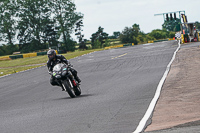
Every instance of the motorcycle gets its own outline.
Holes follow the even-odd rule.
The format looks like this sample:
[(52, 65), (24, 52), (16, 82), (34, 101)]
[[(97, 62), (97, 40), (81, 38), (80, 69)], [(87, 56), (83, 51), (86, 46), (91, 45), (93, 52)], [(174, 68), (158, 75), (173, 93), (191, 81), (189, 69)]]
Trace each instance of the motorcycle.
[(56, 64), (53, 68), (53, 75), (52, 75), (55, 79), (55, 80), (58, 84), (61, 88), (62, 86), (63, 91), (67, 92), (71, 98), (74, 98), (76, 96), (80, 96), (81, 94), (81, 90), (79, 84), (74, 77), (71, 71), (70, 70), (70, 69), (72, 65), (70, 63), (69, 65), (61, 63)]

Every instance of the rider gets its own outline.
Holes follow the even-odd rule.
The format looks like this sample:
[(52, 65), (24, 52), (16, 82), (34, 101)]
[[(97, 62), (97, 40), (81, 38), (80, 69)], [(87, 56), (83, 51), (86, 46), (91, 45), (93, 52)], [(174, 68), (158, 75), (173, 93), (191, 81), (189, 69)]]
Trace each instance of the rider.
[[(50, 49), (47, 53), (49, 60), (47, 62), (47, 67), (49, 71), (49, 73), (51, 76), (50, 81), (51, 85), (58, 85), (58, 84), (54, 79), (52, 75), (53, 69), (54, 66), (58, 63), (64, 63), (68, 65), (69, 64), (67, 59), (62, 55), (56, 55), (56, 51), (54, 49)], [(72, 73), (74, 77), (78, 82), (79, 83), (81, 82), (80, 78), (77, 76), (77, 71), (75, 69), (71, 68), (70, 69), (70, 70)]]

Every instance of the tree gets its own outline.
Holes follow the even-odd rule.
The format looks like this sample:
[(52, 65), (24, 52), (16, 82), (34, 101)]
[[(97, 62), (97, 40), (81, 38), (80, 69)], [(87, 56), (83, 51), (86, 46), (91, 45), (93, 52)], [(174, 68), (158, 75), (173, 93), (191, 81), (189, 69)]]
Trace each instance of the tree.
[(95, 49), (96, 48), (100, 48), (101, 46), (101, 42), (99, 40), (95, 40), (92, 44), (92, 48)]
[(81, 19), (80, 22), (79, 20), (76, 24), (76, 26), (75, 33), (76, 31), (75, 35), (77, 36), (79, 44), (79, 49), (84, 49), (82, 50), (87, 49), (86, 43), (86, 39), (85, 41), (83, 37), (84, 37), (84, 34), (83, 36), (81, 32), (83, 31), (81, 27), (83, 27), (83, 23)]
[(133, 27), (125, 27), (121, 34), (120, 35), (120, 39), (122, 42), (123, 43), (131, 43), (138, 44), (138, 43), (137, 39), (136, 39), (139, 34), (141, 33), (140, 30), (139, 25), (138, 24), (134, 24), (134, 25), (131, 26)]
[(49, 47), (53, 46), (57, 46), (58, 42), (57, 40), (58, 40), (57, 32), (55, 30), (53, 26), (54, 25), (49, 25), (51, 24), (47, 25), (46, 26), (44, 32), (45, 37), (46, 39), (44, 40), (48, 41)]
[(199, 32), (200, 30), (200, 24), (197, 20), (195, 23), (196, 29), (198, 29)]
[(9, 44), (5, 45), (0, 46), (0, 56), (4, 55), (8, 55), (13, 54), (13, 52), (17, 51), (18, 49), (17, 45)]
[(163, 25), (162, 24), (162, 28), (167, 30), (168, 31), (172, 31), (177, 32), (175, 31), (180, 31), (180, 19), (176, 18), (176, 20), (172, 19), (171, 21), (165, 21)]
[(155, 29), (157, 30), (154, 30), (150, 33), (149, 34), (150, 36), (158, 40), (159, 39), (164, 39), (168, 37), (169, 32), (165, 30)]
[(132, 28), (128, 27), (125, 27), (120, 36), (120, 39), (122, 43), (130, 43), (128, 42), (132, 43), (134, 40), (133, 39), (132, 32)]
[(17, 8), (16, 4), (17, 5), (15, 0), (5, 0), (2, 2), (0, 2), (0, 7), (1, 5), (0, 12), (0, 34), (1, 32), (0, 40), (3, 41), (8, 42), (8, 44), (13, 45), (13, 40), (15, 36), (16, 29), (16, 25), (14, 17), (15, 17), (17, 9)]
[(29, 48), (29, 50), (27, 52), (35, 50), (38, 50), (45, 47), (45, 46), (41, 44), (44, 43), (46, 39), (46, 35), (45, 37), (44, 34), (45, 28), (47, 24), (52, 23), (50, 19), (50, 11), (46, 1), (30, 0), (18, 0), (19, 9), (18, 14), (18, 16), (17, 16), (19, 20), (18, 25), (19, 34), (18, 35), (18, 39), (21, 45), (22, 44), (26, 44), (30, 45)]
[[(41, 1), (35, 0), (5, 0), (0, 2), (0, 41), (8, 42), (9, 46), (8, 48), (13, 45), (14, 38), (17, 34), (17, 39), (19, 40), (20, 46), (19, 44), (20, 51), (27, 52), (31, 52), (33, 51), (47, 48), (47, 44), (54, 46), (58, 44), (58, 40), (63, 40), (65, 48), (74, 50), (75, 44), (70, 37), (76, 22), (83, 18), (83, 14), (75, 12), (75, 5), (72, 1), (74, 0), (45, 0)], [(5, 51), (4, 49), (0, 51)], [(6, 48), (8, 47), (3, 47)]]
[(100, 26), (99, 25), (98, 31), (95, 33), (93, 33), (91, 39), (93, 49), (94, 48), (100, 47), (101, 49), (103, 47), (103, 43), (105, 43), (105, 40), (108, 39), (108, 34), (105, 32), (103, 32), (104, 28), (103, 28)]
[(106, 47), (110, 46), (110, 42), (109, 39), (106, 39), (104, 46), (105, 47)]
[(139, 24), (135, 24), (132, 26), (133, 30), (133, 34), (134, 36), (138, 36), (140, 32)]
[(110, 38), (108, 39), (115, 39), (119, 38), (120, 34), (120, 32), (113, 32), (113, 35), (108, 37)]
[(116, 39), (120, 36), (120, 32), (113, 32), (113, 35)]
[(75, 46), (76, 42), (69, 38), (65, 41), (67, 43), (64, 43), (63, 48), (64, 51), (75, 51)]
[(60, 28), (58, 32), (61, 37), (62, 35), (62, 39), (64, 42), (65, 46), (69, 45), (71, 44), (67, 44), (67, 43), (70, 38), (70, 34), (71, 34), (75, 24), (77, 22), (84, 17), (83, 16), (81, 13), (79, 13), (75, 12), (76, 8), (74, 2), (73, 4), (72, 0), (49, 0), (49, 7), (51, 7), (51, 10), (54, 21), (55, 19), (55, 24), (60, 27)]
[(168, 37), (171, 38), (175, 37), (176, 32), (171, 31), (171, 33), (170, 31)]

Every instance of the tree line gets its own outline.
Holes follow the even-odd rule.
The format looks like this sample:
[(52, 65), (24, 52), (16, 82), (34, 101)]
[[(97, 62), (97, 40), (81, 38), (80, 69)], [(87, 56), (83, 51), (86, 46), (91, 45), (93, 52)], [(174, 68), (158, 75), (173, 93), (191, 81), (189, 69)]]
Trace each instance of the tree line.
[(121, 43), (134, 43), (135, 45), (139, 44), (146, 43), (149, 41), (163, 39), (169, 38), (173, 38), (175, 35), (175, 31), (170, 31), (164, 28), (161, 30), (162, 29), (157, 29), (153, 30), (149, 33), (147, 33), (147, 34), (142, 31), (141, 30), (139, 24), (134, 24), (130, 27), (126, 27), (121, 31), (123, 32), (113, 32), (113, 35), (109, 36), (106, 32), (102, 31), (105, 29), (100, 26), (97, 32), (92, 34), (91, 40), (91, 44), (93, 48), (100, 48), (105, 47), (111, 45), (110, 42), (110, 40), (115, 39), (119, 39)]
[[(25, 53), (47, 49), (50, 47), (54, 48), (58, 47), (64, 51), (75, 51), (75, 45), (78, 43), (80, 49), (87, 49), (86, 42), (87, 41), (82, 33), (83, 21), (83, 14), (79, 12), (76, 12), (76, 6), (72, 0), (11, 0), (5, 0), (0, 2), (0, 41), (9, 42), (1, 46), (0, 47), (0, 55), (8, 55), (14, 53), (12, 52), (20, 51), (21, 53)], [(177, 29), (178, 22), (180, 21), (179, 19), (171, 21), (165, 21), (161, 29), (156, 29), (149, 33), (144, 33), (140, 28), (139, 24), (134, 24), (130, 27), (125, 27), (120, 33), (119, 31), (115, 32), (110, 36), (105, 32), (103, 27), (99, 26), (96, 32), (91, 35), (91, 44), (92, 48), (100, 48), (105, 47), (111, 45), (111, 39), (119, 39), (123, 43), (132, 43), (136, 44), (145, 43), (151, 40), (156, 40), (161, 39), (170, 38), (174, 37), (175, 32), (181, 29)], [(74, 41), (71, 37), (72, 32), (78, 37), (78, 42)], [(200, 22), (195, 22), (197, 29), (200, 29)], [(14, 40), (18, 40), (18, 43), (14, 42)]]
[[(114, 39), (118, 38), (121, 42), (122, 43), (134, 43), (135, 45), (143, 43), (147, 43), (149, 41), (158, 40), (162, 39), (171, 38), (175, 37), (175, 33), (181, 30), (180, 25), (180, 19), (176, 18), (178, 19), (170, 21), (165, 21), (162, 25), (162, 29), (157, 29), (153, 30), (149, 33), (144, 33), (140, 28), (139, 24), (134, 24), (130, 27), (126, 27), (121, 31), (123, 32), (113, 32), (113, 34), (112, 36), (108, 36), (108, 34), (102, 31), (105, 30), (101, 27), (99, 27), (97, 32), (93, 34), (92, 35), (91, 39), (91, 43), (93, 47), (98, 48), (104, 47), (110, 45), (109, 39)], [(196, 27), (197, 30), (200, 31), (200, 24), (197, 20), (195, 23)]]
[[(17, 50), (23, 52), (30, 52), (48, 48), (49, 47), (55, 47), (60, 41), (62, 44), (62, 49), (64, 50), (73, 51), (75, 48), (75, 42), (72, 40), (70, 35), (73, 31), (74, 27), (77, 22), (83, 18), (83, 14), (75, 11), (76, 7), (72, 0), (13, 0), (5, 0), (0, 2), (0, 41), (8, 42), (7, 44), (0, 47), (0, 55), (10, 54)], [(18, 41), (18, 45), (14, 45), (16, 37)]]

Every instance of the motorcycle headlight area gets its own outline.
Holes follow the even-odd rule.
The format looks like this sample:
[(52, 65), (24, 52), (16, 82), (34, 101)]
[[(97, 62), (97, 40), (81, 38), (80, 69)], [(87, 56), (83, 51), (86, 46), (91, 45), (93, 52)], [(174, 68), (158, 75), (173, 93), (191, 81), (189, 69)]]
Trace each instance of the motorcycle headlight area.
[(63, 71), (62, 74), (62, 76), (65, 76), (67, 73), (67, 71)]
[(61, 78), (61, 74), (60, 76), (61, 72), (59, 72), (55, 73), (57, 72), (53, 72), (53, 76), (58, 79), (59, 78)]
[(63, 68), (62, 71), (62, 76), (65, 76), (67, 73), (67, 68)]
[(56, 72), (53, 72), (53, 76), (56, 76)]
[(54, 76), (58, 79), (62, 77), (59, 75)]

